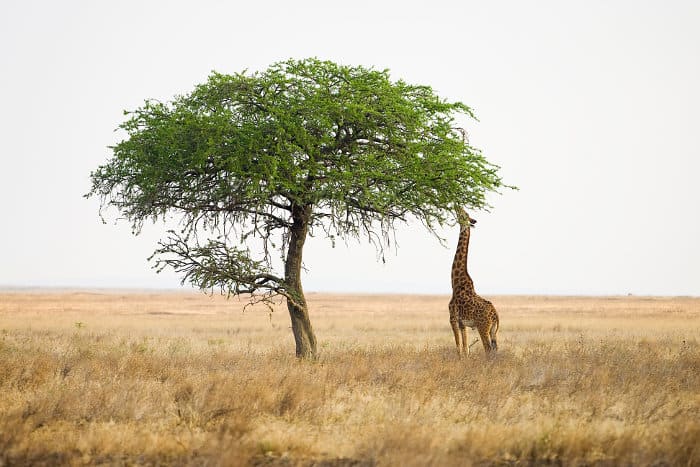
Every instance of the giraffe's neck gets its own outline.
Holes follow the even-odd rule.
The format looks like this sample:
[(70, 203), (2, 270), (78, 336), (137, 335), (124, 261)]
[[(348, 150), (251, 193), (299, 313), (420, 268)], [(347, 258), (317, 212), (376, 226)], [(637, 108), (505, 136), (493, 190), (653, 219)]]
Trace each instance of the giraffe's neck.
[(462, 226), (460, 229), (460, 234), (456, 253), (453, 261), (452, 270), (452, 285), (453, 291), (461, 290), (474, 291), (474, 287), (473, 282), (468, 273), (467, 265), (470, 234), (470, 230), (469, 226)]

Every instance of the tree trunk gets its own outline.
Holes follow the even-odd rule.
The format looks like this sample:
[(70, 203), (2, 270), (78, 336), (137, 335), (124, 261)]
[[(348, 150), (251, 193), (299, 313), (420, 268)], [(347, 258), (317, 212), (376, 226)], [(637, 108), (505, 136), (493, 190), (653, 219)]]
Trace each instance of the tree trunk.
[(289, 244), (285, 267), (285, 282), (288, 293), (293, 297), (286, 299), (290, 315), (293, 333), (296, 345), (296, 356), (300, 358), (312, 359), (317, 357), (317, 349), (316, 338), (310, 320), (301, 282), (302, 254), (308, 230), (308, 225), (311, 213), (311, 206), (292, 206), (292, 212), (293, 224), (290, 230)]

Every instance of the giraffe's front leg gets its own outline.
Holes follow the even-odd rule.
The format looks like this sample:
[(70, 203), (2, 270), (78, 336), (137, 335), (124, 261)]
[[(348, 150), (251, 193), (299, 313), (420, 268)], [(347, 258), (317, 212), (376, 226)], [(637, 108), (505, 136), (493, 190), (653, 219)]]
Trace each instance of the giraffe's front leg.
[(462, 343), (463, 347), (466, 351), (467, 357), (470, 353), (470, 346), (468, 340), (468, 331), (466, 327), (467, 326), (464, 326), (460, 328), (461, 334)]
[(459, 323), (455, 320), (450, 320), (450, 324), (451, 324), (454, 336), (457, 349), (459, 355), (461, 355), (462, 351), (462, 345), (460, 342), (460, 334), (458, 324)]
[(461, 356), (463, 343), (460, 342), (460, 335), (459, 331), (457, 309), (453, 298), (448, 305), (450, 320), (450, 322), (453, 332), (458, 353)]

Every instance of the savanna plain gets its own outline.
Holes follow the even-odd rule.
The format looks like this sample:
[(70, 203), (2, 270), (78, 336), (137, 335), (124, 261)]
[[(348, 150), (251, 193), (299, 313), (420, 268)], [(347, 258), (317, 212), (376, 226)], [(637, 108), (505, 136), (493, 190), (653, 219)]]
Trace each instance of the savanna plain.
[(131, 293), (108, 291), (29, 291), (0, 292), (0, 465), (258, 465), (262, 466), (491, 465), (700, 465), (700, 298), (593, 297), (489, 297), (500, 313), (499, 351), (494, 358), (486, 358), (480, 342), (472, 346), (470, 356), (458, 358), (448, 321), (447, 296), (307, 294), (321, 354), (316, 361), (297, 361), (286, 308), (277, 305), (272, 313), (262, 305), (244, 309), (244, 301), (195, 293)]

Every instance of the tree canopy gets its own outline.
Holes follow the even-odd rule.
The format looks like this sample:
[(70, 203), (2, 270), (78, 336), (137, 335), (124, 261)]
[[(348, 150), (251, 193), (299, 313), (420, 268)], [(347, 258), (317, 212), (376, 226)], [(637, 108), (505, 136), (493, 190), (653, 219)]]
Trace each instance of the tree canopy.
[[(87, 196), (100, 196), (102, 206), (114, 206), (139, 232), (144, 221), (176, 216), (181, 224), (161, 241), (155, 253), (157, 268), (172, 266), (188, 281), (199, 288), (219, 288), (228, 294), (250, 294), (255, 300), (281, 295), (287, 299), (299, 356), (314, 356), (316, 349), (300, 278), (303, 244), (310, 231), (331, 239), (366, 238), (381, 249), (390, 237), (397, 223), (414, 217), (430, 230), (454, 217), (452, 206), (486, 207), (485, 194), (503, 186), (497, 168), (463, 138), (454, 120), (459, 114), (474, 117), (468, 105), (439, 98), (430, 87), (392, 80), (388, 71), (312, 59), (280, 61), (264, 71), (227, 75), (213, 72), (205, 83), (169, 102), (147, 101), (142, 107), (126, 113), (127, 120), (119, 126), (128, 136), (112, 148), (113, 156), (92, 173), (92, 188)], [(277, 251), (284, 261), (284, 271), (273, 271), (272, 255)]]

